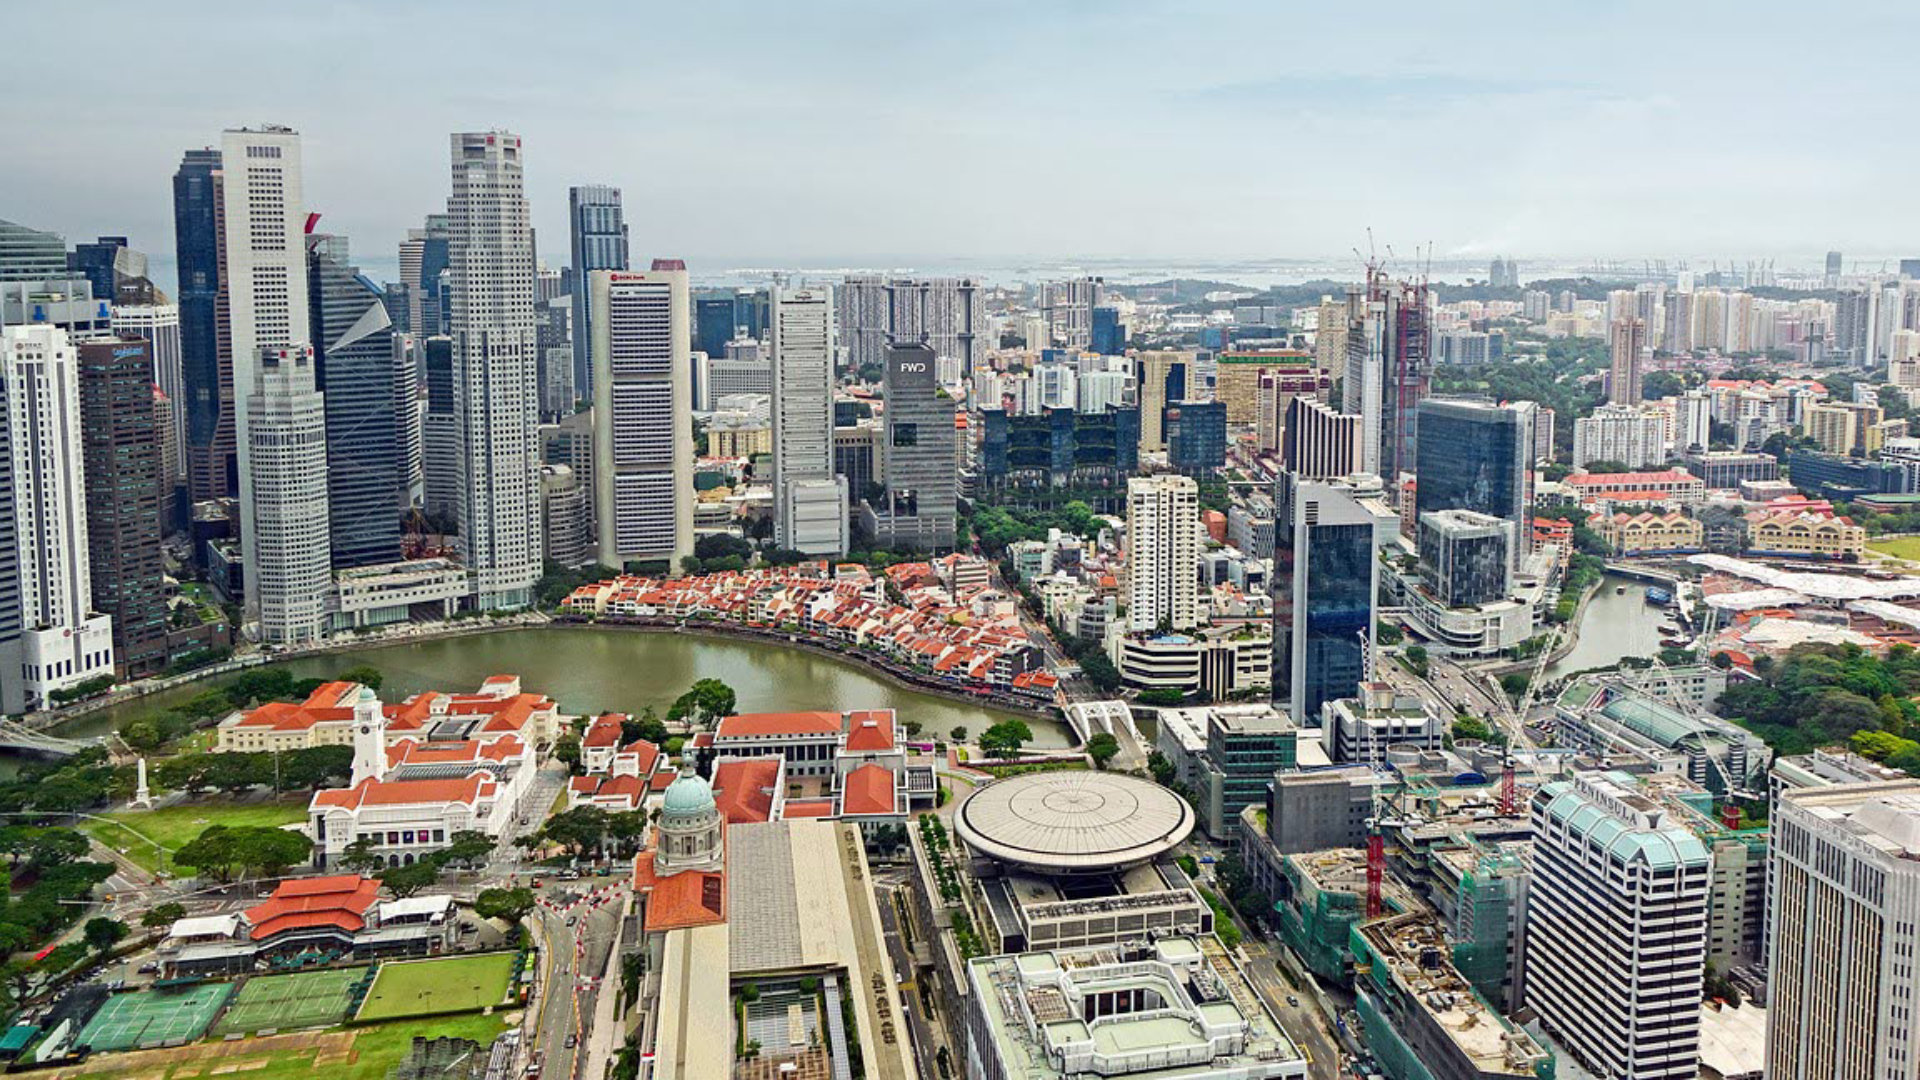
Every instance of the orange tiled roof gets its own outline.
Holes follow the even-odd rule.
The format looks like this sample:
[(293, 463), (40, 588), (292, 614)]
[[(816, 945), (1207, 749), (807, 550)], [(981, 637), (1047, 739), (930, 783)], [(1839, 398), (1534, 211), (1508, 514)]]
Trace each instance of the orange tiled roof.
[(895, 719), (893, 709), (855, 711), (850, 716), (850, 729), (846, 742), (846, 750), (850, 752), (878, 752), (892, 750), (895, 740)]
[(817, 735), (837, 733), (842, 729), (842, 719), (839, 713), (820, 711), (799, 712), (738, 714), (721, 718), (714, 733), (716, 737), (735, 737), (777, 735)]
[(815, 818), (832, 817), (834, 809), (832, 799), (807, 799), (805, 800), (790, 800), (785, 803), (783, 809), (783, 818), (789, 819), (802, 818)]
[(299, 879), (283, 882), (267, 901), (247, 910), (246, 917), (252, 927), (250, 938), (261, 940), (286, 931), (317, 926), (334, 926), (349, 932), (359, 931), (365, 924), (365, 913), (377, 900), (379, 882), (356, 875), (339, 875), (326, 877)]
[(841, 801), (843, 815), (892, 814), (895, 810), (895, 778), (893, 773), (881, 765), (870, 763), (851, 771), (844, 780)]
[(350, 788), (316, 791), (312, 806), (358, 809), (366, 806), (461, 802), (471, 804), (494, 790), (495, 782), (490, 772), (478, 771), (465, 777), (390, 781), (369, 778)]
[(646, 851), (636, 857), (634, 889), (647, 897), (645, 927), (648, 932), (663, 932), (667, 930), (725, 923), (727, 909), (725, 873), (689, 871), (658, 877), (654, 871), (654, 852)]
[(729, 825), (770, 821), (772, 808), (782, 772), (782, 760), (776, 757), (747, 759), (733, 759), (720, 762), (715, 766), (712, 788), (716, 806)]

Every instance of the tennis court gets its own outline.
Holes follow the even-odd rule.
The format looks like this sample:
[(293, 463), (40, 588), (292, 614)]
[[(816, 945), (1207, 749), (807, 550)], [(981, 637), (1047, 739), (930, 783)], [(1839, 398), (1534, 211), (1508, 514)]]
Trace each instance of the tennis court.
[(515, 955), (511, 952), (497, 952), (415, 961), (382, 963), (372, 987), (357, 1015), (359, 1021), (379, 1020), (480, 1010), (503, 1002), (514, 971)]
[(340, 1024), (345, 1020), (355, 991), (373, 972), (368, 966), (250, 977), (234, 996), (232, 1005), (213, 1028), (216, 1035), (249, 1034), (265, 1030), (283, 1030)]
[(139, 991), (115, 994), (108, 999), (82, 1030), (78, 1043), (97, 1051), (115, 1051), (195, 1039), (203, 1034), (233, 989), (230, 983), (213, 983), (177, 989)]

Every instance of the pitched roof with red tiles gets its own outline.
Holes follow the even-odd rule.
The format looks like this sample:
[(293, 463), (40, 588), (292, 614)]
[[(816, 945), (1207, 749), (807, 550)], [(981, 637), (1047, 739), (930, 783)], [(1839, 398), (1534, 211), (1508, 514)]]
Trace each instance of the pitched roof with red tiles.
[(804, 800), (788, 800), (783, 806), (782, 815), (784, 819), (832, 817), (834, 810), (833, 801), (829, 799), (806, 799)]
[(895, 777), (893, 772), (878, 764), (869, 763), (851, 771), (844, 779), (841, 800), (842, 814), (849, 815), (891, 814), (895, 812)]
[(304, 730), (323, 722), (347, 722), (353, 718), (352, 702), (360, 689), (359, 683), (336, 681), (325, 683), (314, 689), (303, 703), (266, 702), (243, 716), (237, 725), (246, 728), (266, 728), (277, 731)]
[(493, 793), (497, 784), (491, 774), (482, 769), (460, 778), (440, 778), (391, 781), (368, 778), (353, 787), (315, 791), (311, 805), (315, 808), (340, 807), (355, 810), (374, 805), (405, 805), (460, 802), (470, 805)]
[(879, 752), (893, 749), (895, 742), (895, 717), (892, 709), (854, 711), (849, 717), (850, 728), (845, 745), (847, 752)]
[(645, 851), (635, 858), (634, 890), (646, 896), (645, 929), (650, 932), (717, 924), (726, 922), (727, 903), (725, 873), (689, 871), (663, 876), (656, 875), (654, 868), (655, 852)]
[(605, 713), (594, 719), (580, 741), (583, 748), (613, 747), (618, 745), (622, 732), (622, 724), (625, 718), (620, 713)]
[(714, 768), (712, 789), (716, 807), (729, 825), (770, 821), (773, 805), (782, 773), (782, 759), (775, 757), (747, 759), (732, 759), (720, 762)]
[(738, 714), (721, 718), (714, 733), (717, 738), (781, 735), (821, 735), (838, 733), (842, 728), (842, 715), (835, 712), (812, 711), (808, 712), (781, 712)]
[(325, 877), (298, 879), (282, 882), (267, 901), (247, 910), (246, 919), (252, 927), (250, 938), (260, 940), (291, 930), (320, 926), (332, 926), (348, 932), (358, 931), (365, 926), (365, 913), (377, 901), (379, 882), (359, 875), (339, 875)]

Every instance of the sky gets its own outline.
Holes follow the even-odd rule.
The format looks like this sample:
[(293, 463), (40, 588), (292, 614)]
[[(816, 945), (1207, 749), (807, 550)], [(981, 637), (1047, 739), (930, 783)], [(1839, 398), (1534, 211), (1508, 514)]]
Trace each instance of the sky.
[(1915, 138), (1912, 43), (1920, 39), (1920, 4), (1867, 0), (1837, 11), (1769, 0), (1581, 0), (1577, 3), (1009, 2), (641, 2), (107, 3), (39, 5), (0, 34), (0, 217), (82, 238), (119, 233), (156, 255), (172, 250), (170, 178), (184, 148), (218, 144), (222, 128), (280, 122), (302, 132), (308, 204), (363, 254), (384, 262), (406, 229), (445, 204), (450, 131), (508, 129), (525, 138), (528, 190), (544, 259), (564, 263), (566, 187), (592, 181), (623, 187), (636, 257), (797, 265), (1027, 256), (1155, 259), (1331, 258), (1376, 243), (1448, 257), (1775, 258), (1807, 264), (1832, 247), (1859, 258), (1920, 254), (1920, 138)]

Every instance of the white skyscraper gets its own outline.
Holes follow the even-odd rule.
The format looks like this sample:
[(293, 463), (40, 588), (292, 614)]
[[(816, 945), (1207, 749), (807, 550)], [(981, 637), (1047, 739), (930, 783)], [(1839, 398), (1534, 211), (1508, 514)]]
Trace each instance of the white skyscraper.
[(533, 310), (535, 267), (528, 207), (524, 196), (521, 140), (516, 134), (494, 131), (451, 135), (452, 189), (448, 204), (450, 234), (447, 294), (452, 342), (452, 395), (462, 463), (457, 502), (460, 545), (473, 582), (475, 606), (484, 609), (527, 607), (541, 570), (541, 502), (539, 486), (537, 349)]
[(327, 626), (326, 604), (331, 578), (326, 426), (323, 396), (316, 387), (317, 374), (312, 349), (304, 344), (259, 350), (253, 384), (243, 402), (251, 418), (247, 429), (252, 476), (254, 534), (261, 550), (246, 588), (256, 607), (263, 641), (282, 644), (308, 642), (324, 636)]
[(845, 479), (835, 475), (832, 446), (835, 339), (835, 305), (830, 289), (776, 289), (772, 291), (770, 321), (774, 385), (772, 400), (777, 545), (811, 555), (839, 555), (848, 549), (848, 496)]
[(593, 475), (600, 561), (618, 568), (629, 562), (663, 562), (676, 573), (682, 559), (693, 553), (693, 502), (690, 364), (691, 318), (687, 273), (677, 260), (657, 260), (647, 272), (594, 271), (589, 274), (593, 397)]
[(257, 542), (248, 408), (261, 351), (306, 342), (310, 325), (300, 138), (293, 129), (275, 125), (257, 129), (233, 129), (222, 133), (224, 252), (220, 288), (227, 301), (228, 339), (233, 369), (242, 543), (248, 618), (257, 616), (262, 553)]
[(138, 336), (150, 342), (155, 384), (170, 403), (171, 444), (174, 450), (174, 459), (166, 466), (173, 476), (185, 477), (187, 468), (187, 425), (188, 413), (184, 380), (179, 308), (175, 303), (131, 306), (116, 306), (112, 309), (111, 328), (115, 333)]
[(1589, 416), (1575, 421), (1572, 464), (1577, 467), (1604, 461), (1622, 463), (1630, 469), (1657, 468), (1666, 461), (1667, 434), (1665, 421), (1659, 414), (1628, 406), (1601, 405)]
[(1201, 532), (1197, 485), (1191, 477), (1171, 475), (1129, 478), (1127, 528), (1128, 630), (1151, 631), (1164, 625), (1176, 631), (1191, 630), (1198, 622), (1198, 570), (1201, 547)]
[(0, 387), (4, 387), (14, 492), (13, 514), (17, 536), (21, 608), (20, 681), (27, 700), (45, 704), (48, 694), (113, 671), (111, 618), (91, 612), (91, 585), (77, 353), (65, 330), (45, 325), (21, 325), (0, 330)]
[(1915, 1027), (1916, 998), (1920, 993), (1920, 781), (1897, 780), (1785, 791), (1779, 798), (1770, 824), (1769, 959), (1766, 1075), (1775, 1080), (1879, 1080), (1920, 1076), (1920, 1034)]
[(1706, 960), (1711, 859), (1702, 841), (1621, 774), (1592, 772), (1544, 785), (1531, 801), (1532, 878), (1526, 918), (1525, 1005), (1538, 1013), (1548, 1032), (1588, 1070), (1605, 1080), (1692, 1080), (1697, 1076), (1702, 980)]

